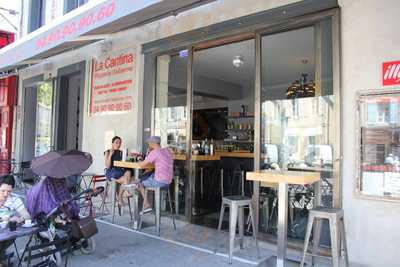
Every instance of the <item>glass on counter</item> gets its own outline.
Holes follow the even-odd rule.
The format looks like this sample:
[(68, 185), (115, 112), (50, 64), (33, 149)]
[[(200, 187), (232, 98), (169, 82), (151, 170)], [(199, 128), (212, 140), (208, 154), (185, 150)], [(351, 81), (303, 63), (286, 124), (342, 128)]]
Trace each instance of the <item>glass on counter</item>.
[(393, 91), (389, 92), (367, 92), (359, 94), (358, 103), (358, 120), (359, 128), (358, 143), (359, 147), (358, 156), (358, 182), (357, 193), (363, 196), (368, 197), (390, 200), (400, 200), (400, 99), (400, 91)]

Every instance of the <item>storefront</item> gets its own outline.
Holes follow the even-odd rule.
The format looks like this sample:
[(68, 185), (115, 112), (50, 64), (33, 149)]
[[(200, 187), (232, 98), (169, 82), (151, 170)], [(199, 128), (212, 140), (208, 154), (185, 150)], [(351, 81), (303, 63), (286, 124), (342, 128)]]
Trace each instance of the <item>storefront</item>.
[(162, 136), (162, 145), (173, 148), (175, 159), (175, 198), (178, 202), (179, 212), (188, 221), (217, 228), (221, 199), (223, 195), (241, 194), (253, 197), (253, 202), (259, 211), (259, 231), (269, 236), (276, 234), (277, 212), (277, 197), (276, 186), (249, 182), (245, 178), (246, 172), (259, 169), (277, 169), (321, 172), (323, 181), (317, 193), (313, 188), (295, 187), (290, 189), (289, 211), (290, 215), (289, 238), (300, 240), (304, 239), (308, 210), (312, 207), (316, 194), (320, 195), (322, 205), (329, 207), (340, 205), (340, 135), (340, 112), (339, 61), (332, 56), (338, 53), (338, 9), (332, 9), (316, 14), (303, 16), (270, 28), (258, 23), (252, 26), (249, 21), (269, 19), (270, 14), (259, 14), (228, 22), (237, 25), (231, 35), (224, 24), (213, 26), (213, 34), (208, 35), (206, 40), (190, 39), (195, 33), (180, 36), (183, 47), (177, 42), (175, 48), (165, 51), (159, 48), (172, 42), (173, 37), (144, 45), (144, 51), (149, 63), (145, 68), (152, 73), (144, 83), (151, 84), (155, 78), (154, 91), (144, 101), (145, 107), (155, 107), (148, 112), (154, 116), (145, 118), (144, 123), (152, 126), (151, 133)]
[[(353, 266), (396, 266), (397, 262), (399, 236), (396, 221), (400, 220), (398, 204), (395, 197), (389, 202), (364, 197), (365, 184), (360, 191), (358, 176), (357, 92), (366, 89), (381, 91), (383, 87), (381, 76), (383, 62), (398, 60), (398, 37), (393, 36), (399, 10), (397, 1), (388, 0), (386, 5), (372, 1), (256, 1), (251, 5), (246, 5), (241, 1), (217, 1), (114, 34), (104, 42), (91, 44), (47, 58), (44, 62), (19, 70), (20, 80), (19, 92), (30, 86), (29, 79), (42, 75), (35, 89), (40, 91), (51, 77), (52, 88), (61, 88), (64, 80), (58, 70), (82, 62), (79, 82), (83, 98), (73, 97), (80, 108), (73, 120), (80, 123), (73, 131), (78, 137), (78, 148), (91, 152), (95, 159), (91, 171), (102, 172), (104, 167), (102, 154), (109, 144), (110, 135), (116, 134), (124, 139), (124, 148), (144, 151), (143, 139), (151, 134), (162, 135), (162, 145), (171, 147), (175, 154), (175, 203), (181, 220), (216, 228), (221, 195), (240, 194), (251, 196), (258, 211), (257, 229), (263, 240), (274, 240), (276, 229), (276, 194), (274, 186), (248, 182), (243, 179), (246, 171), (273, 168), (321, 172), (323, 180), (321, 187), (316, 191), (311, 188), (291, 188), (290, 199), (288, 236), (294, 245), (301, 245), (308, 211), (312, 207), (315, 196), (320, 195), (322, 205), (344, 208), (350, 260)], [(129, 67), (130, 79), (122, 75), (113, 83), (125, 89), (116, 94), (125, 101), (93, 109), (92, 101), (103, 101), (101, 94), (93, 99), (93, 73), (102, 69), (93, 67), (95, 62), (132, 53), (133, 62), (121, 59), (119, 68)], [(16, 140), (23, 140), (28, 127), (24, 123), (27, 107), (20, 92), (16, 116)], [(52, 144), (60, 144), (62, 129), (57, 124), (57, 116), (53, 115)], [(17, 155), (24, 155), (25, 148), (18, 141), (13, 150)], [(52, 105), (53, 109), (62, 107), (54, 92)], [(104, 90), (107, 83), (98, 80), (96, 84), (98, 91)], [(397, 87), (392, 84), (386, 91)]]

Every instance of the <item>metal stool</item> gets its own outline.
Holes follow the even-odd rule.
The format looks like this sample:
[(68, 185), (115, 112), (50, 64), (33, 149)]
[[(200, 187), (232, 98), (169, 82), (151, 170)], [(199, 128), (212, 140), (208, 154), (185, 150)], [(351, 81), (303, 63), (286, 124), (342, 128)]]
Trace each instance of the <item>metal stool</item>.
[[(248, 206), (250, 215), (253, 232), (253, 236), (255, 240), (257, 249), (257, 254), (259, 258), (259, 250), (255, 228), (254, 214), (251, 202), (251, 198), (239, 195), (234, 196), (228, 196), (222, 198), (222, 202), (220, 215), (218, 229), (219, 233), (221, 231), (222, 223), (224, 216), (224, 212), (226, 207), (230, 207), (229, 228), (229, 264), (231, 264), (232, 260), (236, 230), (236, 225), (239, 225), (240, 246), (241, 250), (243, 248), (244, 226), (244, 208)], [(218, 246), (218, 238), (215, 251), (216, 253)]]
[[(302, 260), (300, 266), (303, 267), (306, 259), (306, 255), (312, 255), (312, 265), (314, 265), (314, 257), (323, 257), (318, 255), (317, 255), (319, 246), (320, 238), (321, 231), (322, 219), (326, 219), (329, 220), (330, 233), (331, 237), (331, 246), (333, 267), (339, 267), (339, 258), (341, 255), (342, 245), (345, 255), (346, 266), (349, 266), (348, 257), (347, 246), (345, 234), (344, 217), (344, 213), (342, 209), (330, 208), (318, 207), (310, 210), (308, 222), (304, 248)], [(310, 238), (314, 222), (315, 218), (315, 228), (313, 238), (313, 244), (312, 253), (308, 253), (308, 245)]]
[[(145, 199), (147, 196), (148, 191), (153, 191), (154, 193), (154, 200), (155, 206), (154, 204), (155, 212), (155, 219), (156, 229), (157, 235), (160, 235), (161, 209), (160, 210), (161, 199), (161, 191), (167, 191), (167, 200), (169, 203), (171, 216), (172, 216), (174, 230), (176, 230), (175, 219), (174, 210), (173, 212), (171, 197), (170, 193), (169, 186), (165, 186), (167, 187), (146, 187), (145, 190)], [(140, 215), (140, 217), (138, 229), (140, 230), (142, 226), (143, 218), (143, 212)], [(144, 202), (143, 200), (142, 211), (143, 211), (144, 207)]]
[[(115, 219), (116, 200), (117, 197), (118, 189), (122, 186), (119, 184), (114, 180), (108, 182), (106, 183), (111, 183), (111, 187), (112, 205), (112, 223), (114, 223)], [(128, 205), (130, 217), (131, 221), (133, 221), (133, 217), (132, 212), (131, 205), (130, 201), (131, 197), (126, 197), (128, 201)], [(122, 214), (122, 206), (121, 208), (118, 204), (118, 213), (120, 217)]]

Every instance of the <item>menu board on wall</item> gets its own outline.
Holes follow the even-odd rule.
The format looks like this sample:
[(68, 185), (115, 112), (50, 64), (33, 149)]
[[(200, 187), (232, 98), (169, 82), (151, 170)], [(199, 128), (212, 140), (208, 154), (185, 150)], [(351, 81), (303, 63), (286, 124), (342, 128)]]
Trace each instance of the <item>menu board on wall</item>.
[(133, 100), (134, 81), (136, 64), (134, 51), (130, 50), (131, 51), (121, 51), (108, 54), (108, 55), (92, 59), (92, 64), (90, 100), (90, 106), (89, 111), (90, 115), (95, 115), (118, 114), (130, 112), (133, 110), (134, 101)]

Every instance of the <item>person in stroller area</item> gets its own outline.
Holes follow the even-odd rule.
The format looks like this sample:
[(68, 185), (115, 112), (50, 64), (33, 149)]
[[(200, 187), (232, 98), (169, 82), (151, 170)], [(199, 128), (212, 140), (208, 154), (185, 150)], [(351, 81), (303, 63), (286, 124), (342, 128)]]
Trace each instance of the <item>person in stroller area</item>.
[[(0, 176), (0, 218), (2, 222), (12, 221), (16, 221), (17, 223), (21, 223), (31, 218), (24, 205), (23, 201), (19, 198), (15, 196), (11, 195), (12, 191), (15, 186), (15, 178), (11, 175)], [(6, 252), (7, 248), (13, 244), (14, 240), (9, 240), (0, 242), (0, 267), (6, 267), (7, 263), (4, 262), (6, 257)]]
[[(32, 218), (36, 218), (41, 214), (47, 214), (62, 203), (71, 198), (71, 194), (68, 190), (66, 178), (61, 178), (45, 177), (38, 183), (33, 186), (27, 193), (27, 207), (28, 211)], [(78, 204), (75, 200), (67, 203), (65, 210), (71, 218), (79, 218), (80, 209)]]

